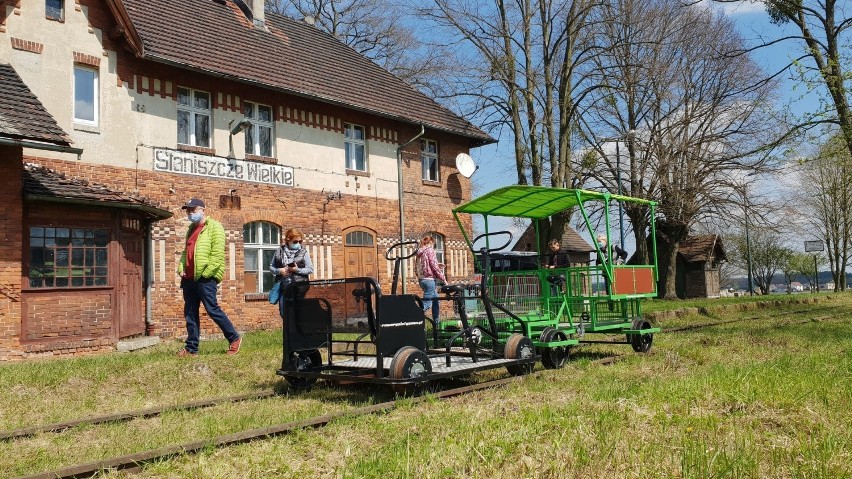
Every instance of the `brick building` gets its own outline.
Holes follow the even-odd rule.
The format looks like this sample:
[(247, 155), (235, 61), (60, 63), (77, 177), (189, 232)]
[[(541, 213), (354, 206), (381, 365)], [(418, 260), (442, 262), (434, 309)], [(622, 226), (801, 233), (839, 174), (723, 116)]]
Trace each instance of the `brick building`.
[[(482, 131), (313, 26), (262, 11), (263, 0), (0, 0), (0, 63), (9, 64), (40, 101), (60, 135), (49, 148), (8, 140), (0, 149), (0, 166), (14, 187), (4, 188), (3, 247), (0, 283), (0, 358), (90, 352), (111, 347), (121, 338), (144, 334), (172, 337), (185, 334), (177, 265), (188, 224), (179, 207), (191, 196), (206, 200), (208, 214), (222, 222), (227, 232), (226, 269), (219, 299), (240, 331), (279, 326), (280, 318), (264, 298), (273, 278), (265, 270), (283, 232), (292, 226), (302, 231), (315, 266), (314, 278), (370, 275), (387, 285), (393, 266), (383, 258), (385, 249), (399, 240), (399, 174), (402, 178), (406, 237), (433, 234), (451, 281), (472, 274), (472, 265), (450, 210), (470, 198), (470, 182), (455, 170), (455, 155), (495, 140)], [(0, 141), (3, 137), (4, 104), (0, 102)], [(219, 332), (210, 321), (202, 321), (206, 333)], [(409, 264), (408, 288), (416, 288)]]

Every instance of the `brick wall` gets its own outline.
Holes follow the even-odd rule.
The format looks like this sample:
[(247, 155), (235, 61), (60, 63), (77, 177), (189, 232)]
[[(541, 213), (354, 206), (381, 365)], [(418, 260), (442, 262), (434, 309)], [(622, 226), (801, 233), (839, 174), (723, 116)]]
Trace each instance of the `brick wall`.
[(23, 214), (22, 209), (22, 153), (20, 148), (8, 146), (0, 146), (0, 178), (3, 178), (4, 186), (0, 190), (0, 202), (3, 206), (3, 213), (0, 217), (0, 358), (9, 357), (20, 357), (19, 341), (21, 314), (21, 273), (22, 245), (21, 226)]
[[(296, 227), (309, 239), (307, 246), (331, 246), (332, 277), (344, 277), (342, 231), (355, 225), (373, 231), (379, 244), (376, 252), (379, 280), (384, 291), (389, 291), (391, 281), (384, 257), (386, 247), (398, 240), (398, 203), (367, 196), (343, 195), (341, 199), (328, 203), (323, 214), (326, 196), (323, 192), (206, 178), (41, 158), (27, 158), (28, 161), (44, 165), (73, 177), (87, 178), (120, 191), (133, 192), (137, 187), (139, 193), (175, 213), (173, 218), (156, 223), (152, 235), (154, 247), (154, 282), (150, 291), (153, 307), (151, 333), (167, 338), (184, 336), (183, 301), (176, 271), (188, 224), (180, 208), (187, 198), (200, 197), (208, 203), (207, 213), (222, 223), (228, 237), (225, 278), (220, 287), (219, 302), (240, 331), (281, 327), (277, 307), (270, 304), (263, 298), (248, 301), (243, 286), (242, 228), (244, 224), (255, 221), (270, 221), (284, 229)], [(425, 231), (436, 231), (444, 235), (448, 243), (461, 244), (462, 239), (450, 209), (461, 201), (448, 196), (444, 189), (421, 183), (419, 156), (412, 152), (411, 156), (416, 158), (405, 171), (405, 208), (407, 237), (414, 238)], [(227, 194), (231, 188), (237, 188), (241, 193), (240, 209), (218, 208), (219, 195)], [(220, 331), (206, 316), (202, 309), (202, 334), (219, 338)], [(413, 274), (408, 274), (409, 292), (419, 292)], [(442, 154), (442, 168), (450, 169), (451, 161)], [(234, 245), (235, 258), (230, 258), (230, 244)], [(459, 189), (466, 198), (469, 190)], [(237, 266), (231, 271), (230, 263)]]
[(111, 291), (65, 291), (60, 295), (56, 293), (29, 294), (26, 303), (26, 335), (24, 340), (31, 341), (76, 338), (94, 338), (107, 337), (112, 334)]
[[(126, 168), (84, 162), (26, 158), (71, 176), (102, 183), (116, 190), (145, 196), (177, 214), (174, 218), (156, 223), (153, 229), (154, 281), (151, 289), (153, 333), (167, 338), (185, 335), (182, 295), (175, 272), (188, 223), (179, 208), (190, 196), (206, 199), (209, 213), (224, 224), (228, 237), (225, 281), (220, 286), (220, 302), (239, 330), (281, 327), (277, 309), (263, 298), (247, 299), (243, 286), (242, 226), (251, 221), (270, 221), (285, 230), (293, 226), (303, 231), (313, 252), (329, 252), (331, 269), (326, 277), (344, 276), (342, 234), (346, 229), (358, 226), (376, 235), (378, 276), (384, 291), (390, 288), (390, 269), (384, 259), (385, 248), (399, 239), (399, 213), (397, 201), (378, 198), (368, 178), (351, 177), (351, 181), (365, 181), (367, 186), (330, 203), (326, 199), (328, 192), (164, 173), (134, 168), (139, 158), (120, 158)], [(89, 27), (100, 29), (103, 50), (116, 52), (117, 88), (161, 98), (174, 98), (179, 85), (211, 92), (214, 110), (241, 111), (241, 100), (272, 104), (276, 120), (318, 129), (338, 131), (342, 133), (342, 123), (351, 122), (367, 127), (368, 141), (399, 144), (418, 134), (419, 127), (345, 108), (185, 70), (136, 58), (124, 48), (124, 40), (113, 32), (116, 23), (105, 4), (98, 0), (78, 0), (66, 3), (67, 9), (85, 8)], [(431, 230), (445, 236), (456, 270), (472, 272), (472, 260), (460, 249), (463, 241), (450, 209), (471, 198), (470, 181), (460, 176), (453, 165), (456, 154), (470, 150), (467, 138), (427, 130), (425, 137), (439, 142), (440, 184), (422, 181), (418, 142), (412, 143), (404, 154), (403, 164), (406, 236), (412, 240)], [(18, 340), (21, 324), (20, 295), (22, 246), (20, 242), (21, 212), (20, 190), (6, 189), (0, 192), (0, 199), (15, 196), (8, 213), (0, 222), (0, 229), (7, 227), (12, 243), (4, 244), (0, 269), (0, 359), (28, 355), (91, 352), (110, 347), (112, 339), (83, 337), (103, 330), (70, 327), (79, 335), (67, 340), (41, 340), (21, 345)], [(87, 152), (111, 151), (118, 145), (139, 141), (160, 144), (154, 139), (111, 138), (105, 131), (98, 137), (103, 147), (86, 143)], [(219, 197), (236, 188), (241, 200), (238, 208), (219, 208)], [(218, 335), (220, 331), (206, 318), (202, 320), (203, 334)], [(20, 151), (10, 172), (2, 178), (20, 178)], [(408, 292), (419, 292), (409, 263)], [(122, 111), (134, 105), (109, 105), (103, 107)], [(44, 321), (45, 335), (58, 332)], [(17, 5), (16, 1), (0, 0), (0, 5)], [(91, 311), (77, 310), (78, 315), (91, 315)], [(0, 8), (0, 27), (3, 21), (4, 8)], [(470, 229), (470, 219), (464, 218), (465, 225)], [(26, 310), (33, 315), (43, 310)]]

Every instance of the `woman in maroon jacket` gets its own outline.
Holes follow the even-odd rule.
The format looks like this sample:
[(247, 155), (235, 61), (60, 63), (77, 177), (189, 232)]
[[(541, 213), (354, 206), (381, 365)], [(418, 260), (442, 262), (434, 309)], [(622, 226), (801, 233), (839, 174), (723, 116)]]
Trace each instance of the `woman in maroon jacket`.
[(432, 318), (437, 325), (439, 314), (440, 306), (437, 300), (437, 292), (436, 287), (438, 281), (446, 285), (446, 279), (443, 272), (443, 264), (438, 263), (434, 247), (434, 239), (430, 236), (424, 236), (420, 242), (420, 247), (416, 253), (415, 268), (416, 273), (419, 284), (423, 291), (423, 296), (424, 312), (432, 310)]

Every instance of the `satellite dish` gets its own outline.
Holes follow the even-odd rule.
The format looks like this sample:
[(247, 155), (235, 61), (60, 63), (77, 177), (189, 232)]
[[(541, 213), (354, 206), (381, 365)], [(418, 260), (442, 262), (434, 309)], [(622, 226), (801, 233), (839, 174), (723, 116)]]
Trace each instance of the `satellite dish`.
[(461, 175), (469, 179), (478, 168), (471, 156), (465, 153), (459, 153), (456, 158), (456, 167)]

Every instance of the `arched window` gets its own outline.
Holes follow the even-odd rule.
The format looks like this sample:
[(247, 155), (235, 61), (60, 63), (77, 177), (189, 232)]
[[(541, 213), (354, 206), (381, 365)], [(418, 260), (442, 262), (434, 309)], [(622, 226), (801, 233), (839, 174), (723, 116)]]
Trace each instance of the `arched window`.
[(437, 259), (439, 263), (447, 264), (444, 262), (445, 256), (444, 236), (436, 232), (429, 232), (428, 235), (432, 237), (434, 241), (434, 247)]
[(252, 222), (244, 225), (243, 229), (244, 249), (244, 293), (268, 292), (274, 283), (274, 275), (267, 269), (280, 244), (280, 227), (274, 224), (266, 222)]
[(372, 235), (367, 232), (363, 231), (353, 231), (346, 234), (345, 242), (346, 246), (363, 246), (372, 247), (374, 244), (374, 240)]

